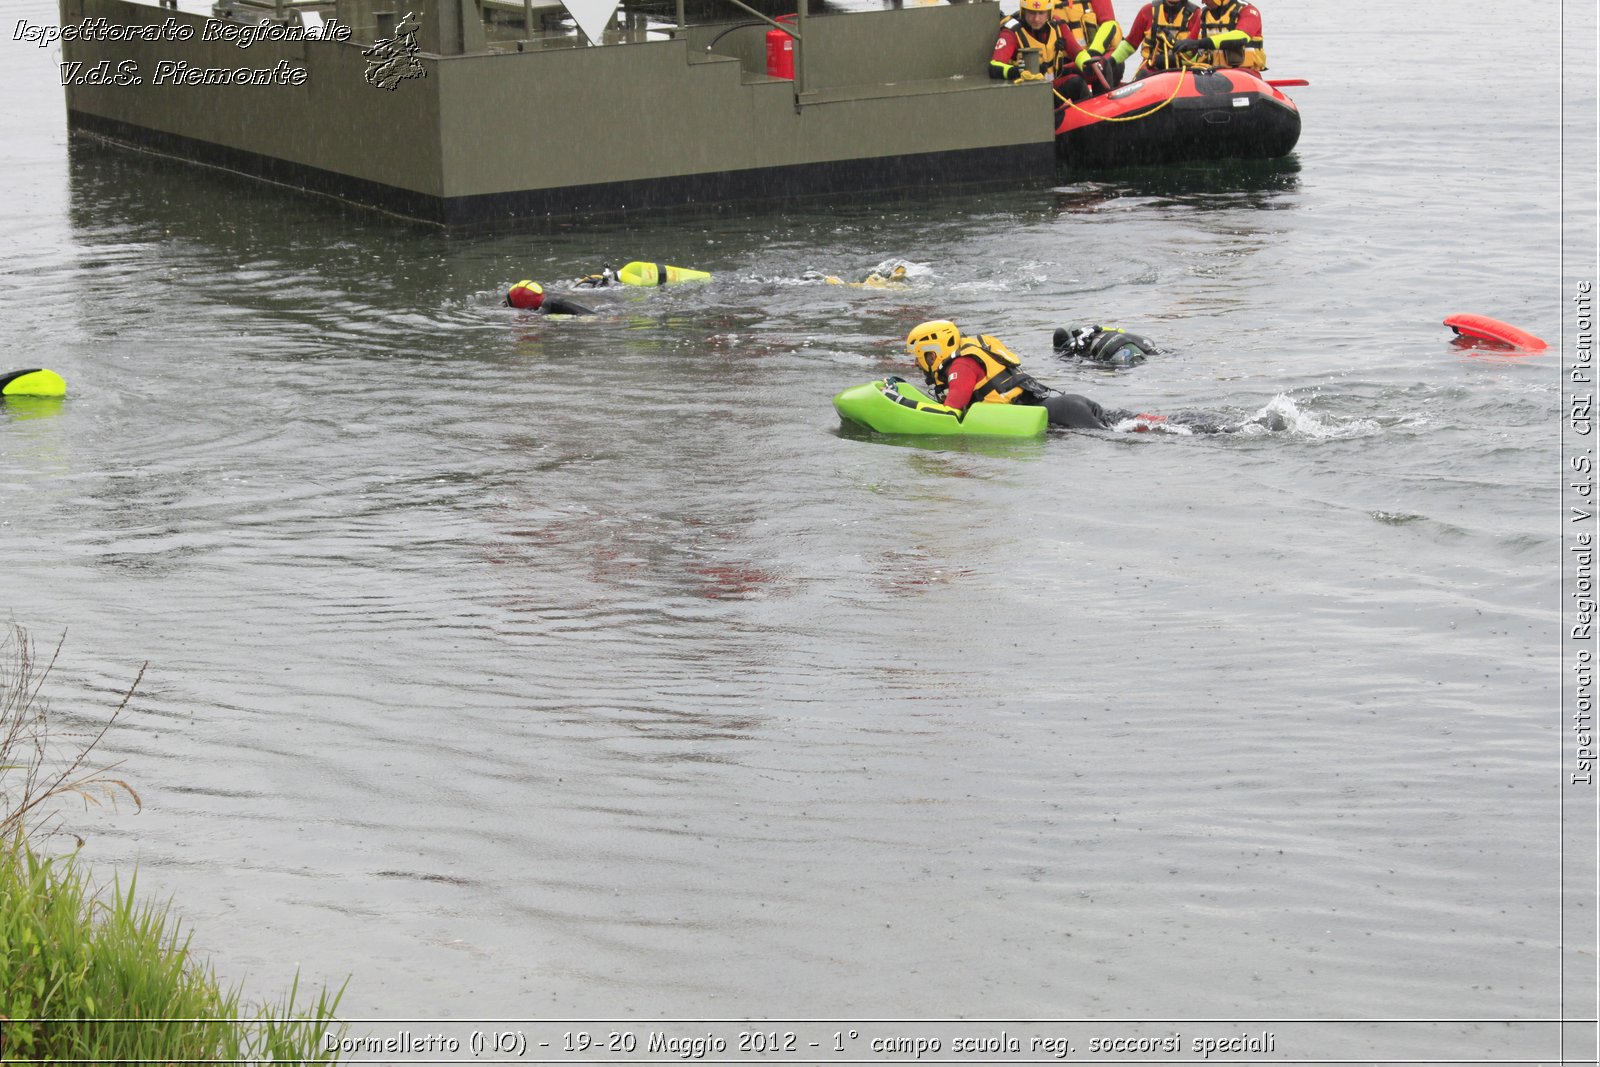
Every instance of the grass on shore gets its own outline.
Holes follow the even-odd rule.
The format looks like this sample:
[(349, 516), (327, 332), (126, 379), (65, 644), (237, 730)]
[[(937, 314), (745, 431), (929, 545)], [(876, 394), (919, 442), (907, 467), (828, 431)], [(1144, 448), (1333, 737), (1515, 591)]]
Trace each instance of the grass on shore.
[(320, 991), (310, 1003), (301, 1003), (298, 975), (282, 1001), (252, 1007), (218, 982), (211, 966), (190, 950), (190, 938), (168, 906), (137, 900), (136, 875), (105, 890), (94, 887), (73, 856), (42, 856), (29, 838), (60, 833), (59, 801), (70, 797), (92, 804), (139, 797), (129, 783), (90, 763), (93, 750), (133, 697), (138, 678), (95, 735), (66, 744), (52, 732), (47, 704), (40, 694), (55, 659), (39, 669), (28, 635), (14, 624), (0, 646), (0, 1057), (5, 1063), (116, 1062), (334, 1063), (340, 1054), (321, 1051), (324, 1034), (344, 1032), (333, 1016), (343, 992)]

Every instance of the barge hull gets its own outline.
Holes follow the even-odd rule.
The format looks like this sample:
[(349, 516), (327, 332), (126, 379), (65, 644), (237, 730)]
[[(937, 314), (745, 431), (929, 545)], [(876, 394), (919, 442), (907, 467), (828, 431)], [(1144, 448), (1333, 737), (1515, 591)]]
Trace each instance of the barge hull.
[[(820, 196), (903, 194), (971, 184), (1035, 185), (1054, 178), (1054, 134), (1047, 85), (1016, 86), (989, 80), (985, 71), (1000, 7), (991, 2), (806, 18), (807, 73), (801, 83), (765, 74), (762, 25), (681, 26), (670, 39), (511, 51), (491, 47), (462, 29), (481, 17), (480, 0), (417, 0), (425, 29), (413, 77), (387, 87), (374, 85), (364, 40), (259, 40), (246, 48), (209, 38), (218, 20), (122, 0), (61, 0), (62, 26), (96, 19), (116, 26), (176, 24), (190, 28), (180, 39), (64, 40), (63, 58), (86, 69), (132, 70), (140, 79), (122, 84), (68, 84), (66, 90), (69, 128), (125, 144), (448, 227), (709, 205), (791, 201)], [(199, 71), (248, 67), (297, 70), (294, 84), (194, 84), (149, 76), (178, 63)]]

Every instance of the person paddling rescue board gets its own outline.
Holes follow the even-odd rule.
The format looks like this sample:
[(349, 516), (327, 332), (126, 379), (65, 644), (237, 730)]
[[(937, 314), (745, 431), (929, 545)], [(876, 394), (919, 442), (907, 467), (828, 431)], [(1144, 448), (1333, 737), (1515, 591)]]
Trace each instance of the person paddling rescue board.
[(1229, 432), (1229, 423), (1201, 411), (1167, 415), (1109, 409), (1084, 396), (1062, 393), (1020, 370), (1020, 360), (998, 339), (989, 335), (964, 335), (952, 320), (934, 320), (914, 326), (906, 338), (906, 348), (940, 403), (964, 413), (974, 404), (1003, 403), (1044, 407), (1051, 426), (1082, 430), (1121, 429), (1142, 432), (1163, 429), (1194, 433)]

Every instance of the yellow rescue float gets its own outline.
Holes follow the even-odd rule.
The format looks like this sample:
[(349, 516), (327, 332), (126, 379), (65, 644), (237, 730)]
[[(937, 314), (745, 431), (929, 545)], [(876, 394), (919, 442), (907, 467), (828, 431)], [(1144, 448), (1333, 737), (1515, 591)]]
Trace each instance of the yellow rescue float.
[(10, 372), (0, 373), (0, 396), (45, 396), (56, 397), (65, 396), (66, 386), (63, 378), (52, 370), (38, 368)]
[(597, 288), (620, 284), (638, 287), (653, 287), (711, 280), (711, 274), (707, 272), (659, 263), (639, 261), (633, 261), (616, 270), (607, 265), (599, 273), (591, 274), (577, 280), (575, 286), (582, 288)]

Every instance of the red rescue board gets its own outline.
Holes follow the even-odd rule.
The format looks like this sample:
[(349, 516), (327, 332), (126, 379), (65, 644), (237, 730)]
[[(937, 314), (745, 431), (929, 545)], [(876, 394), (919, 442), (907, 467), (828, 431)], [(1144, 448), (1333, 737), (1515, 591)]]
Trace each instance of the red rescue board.
[(1443, 324), (1451, 328), (1458, 337), (1479, 341), (1484, 341), (1517, 349), (1529, 354), (1546, 350), (1549, 346), (1544, 340), (1518, 328), (1485, 316), (1473, 314), (1456, 314), (1443, 319)]

